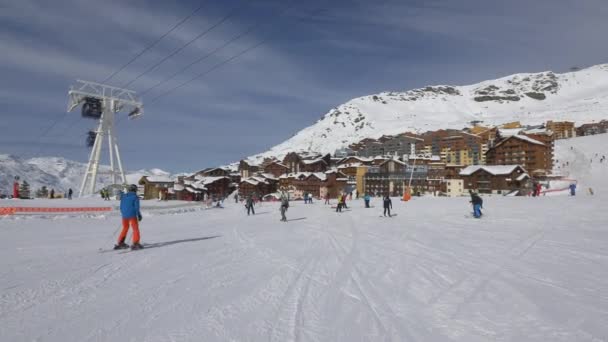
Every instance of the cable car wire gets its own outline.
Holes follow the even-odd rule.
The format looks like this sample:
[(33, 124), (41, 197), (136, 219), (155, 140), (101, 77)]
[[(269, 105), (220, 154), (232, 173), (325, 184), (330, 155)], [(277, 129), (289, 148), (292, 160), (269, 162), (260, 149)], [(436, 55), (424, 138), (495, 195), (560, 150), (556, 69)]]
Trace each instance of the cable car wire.
[(138, 80), (145, 75), (152, 71), (165, 62), (182, 51), (196, 41), (201, 38), (205, 36), (210, 32), (230, 18), (236, 14), (245, 4), (241, 4), (234, 7), (223, 17), (217, 22), (210, 27), (205, 30), (183, 45), (175, 50), (174, 51), (146, 69), (133, 79), (122, 86), (125, 88), (129, 86)]
[[(184, 72), (193, 66), (201, 62), (206, 59), (215, 54), (237, 40), (248, 34), (257, 30), (262, 25), (262, 21), (260, 21), (252, 25), (243, 31), (208, 53), (195, 60), (163, 80), (139, 93), (140, 97), (146, 94), (160, 86), (170, 81), (180, 74)], [(278, 13), (277, 16), (281, 16), (295, 5), (295, 1), (292, 1)]]
[(202, 3), (193, 11), (171, 27), (171, 28), (150, 44), (145, 47), (128, 61), (106, 78), (100, 83), (106, 83), (123, 70), (130, 65), (140, 57), (155, 46), (166, 37), (190, 19), (206, 5), (206, 1), (202, 1)]
[[(166, 96), (194, 81), (201, 78), (210, 73), (229, 63), (251, 51), (259, 47), (271, 39), (272, 38), (268, 37), (259, 42), (243, 50), (237, 54), (215, 65), (209, 69), (178, 85), (169, 89), (153, 98), (147, 102), (148, 105), (157, 102), (161, 98)], [(310, 14), (312, 16), (323, 11), (323, 7), (319, 7)]]

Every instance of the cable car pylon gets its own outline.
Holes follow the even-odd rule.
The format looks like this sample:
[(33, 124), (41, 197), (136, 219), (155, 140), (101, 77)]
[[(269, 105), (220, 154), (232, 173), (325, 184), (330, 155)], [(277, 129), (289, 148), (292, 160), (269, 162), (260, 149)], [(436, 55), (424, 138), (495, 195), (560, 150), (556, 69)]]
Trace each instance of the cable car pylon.
[(126, 179), (119, 151), (116, 133), (114, 128), (116, 112), (127, 111), (129, 118), (136, 118), (143, 114), (143, 104), (133, 91), (88, 81), (77, 80), (76, 85), (72, 86), (68, 92), (69, 99), (68, 104), (68, 113), (82, 105), (81, 112), (82, 118), (95, 119), (99, 121), (95, 134), (95, 138), (87, 166), (79, 192), (79, 196), (94, 194), (100, 163), (102, 146), (107, 136), (110, 165), (110, 173), (113, 184), (126, 184)]

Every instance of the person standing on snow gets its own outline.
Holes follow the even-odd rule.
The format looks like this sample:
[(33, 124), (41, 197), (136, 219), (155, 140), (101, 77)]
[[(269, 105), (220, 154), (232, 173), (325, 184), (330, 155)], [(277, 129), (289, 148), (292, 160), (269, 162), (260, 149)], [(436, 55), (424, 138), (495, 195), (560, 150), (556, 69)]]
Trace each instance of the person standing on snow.
[(338, 196), (338, 201), (336, 209), (336, 212), (340, 212), (342, 211), (342, 207), (344, 202), (343, 203), (344, 197), (341, 195)]
[(118, 242), (113, 249), (124, 249), (130, 247), (125, 242), (126, 236), (130, 226), (133, 231), (131, 250), (135, 250), (144, 248), (139, 242), (140, 241), (139, 222), (143, 219), (140, 210), (140, 203), (137, 194), (137, 186), (133, 184), (128, 187), (128, 193), (121, 197), (120, 207), (122, 218), (122, 225), (123, 227), (118, 239)]
[(254, 216), (255, 214), (254, 205), (254, 201), (252, 196), (251, 195), (247, 198), (246, 202), (247, 214), (249, 216), (251, 212)]
[(370, 195), (366, 193), (364, 196), (365, 208), (370, 208), (370, 203), (371, 197)]
[(55, 195), (55, 193), (54, 189), (55, 188), (51, 189), (50, 194), (50, 199), (54, 199)]
[(342, 207), (346, 209), (348, 209), (346, 202), (347, 196), (345, 193), (343, 194), (342, 195)]
[(325, 196), (325, 202), (324, 204), (328, 205), (330, 204), (330, 200), (329, 191)]
[(68, 193), (68, 199), (70, 200), (72, 199), (73, 191), (71, 188), (69, 188)]
[(573, 183), (569, 185), (570, 192), (571, 196), (575, 196), (576, 194), (576, 185), (577, 184)]
[(283, 195), (281, 198), (280, 213), (281, 211), (281, 221), (283, 222), (287, 222), (287, 219), (285, 214), (288, 209), (289, 205), (289, 201), (287, 197), (288, 196)]
[(389, 196), (387, 195), (386, 195), (383, 200), (384, 214), (385, 218), (387, 214), (388, 211), (388, 216), (391, 217), (391, 215), (390, 211), (392, 208), (392, 202)]
[(482, 198), (471, 190), (469, 190), (469, 191), (471, 198), (470, 204), (471, 202), (473, 206), (473, 214), (475, 218), (480, 218), (482, 215), (481, 209), (483, 208), (483, 202)]

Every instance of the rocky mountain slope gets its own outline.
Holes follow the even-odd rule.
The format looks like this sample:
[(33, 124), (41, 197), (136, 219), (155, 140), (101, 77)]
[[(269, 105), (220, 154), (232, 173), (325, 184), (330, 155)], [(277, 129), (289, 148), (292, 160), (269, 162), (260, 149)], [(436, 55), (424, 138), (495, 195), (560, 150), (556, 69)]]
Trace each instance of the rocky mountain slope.
[(281, 156), (290, 151), (310, 151), (327, 153), (365, 138), (376, 138), (386, 134), (394, 134), (407, 131), (414, 132), (451, 128), (460, 129), (476, 122), (485, 125), (494, 125), (518, 120), (524, 124), (537, 124), (552, 120), (567, 120), (582, 123), (608, 118), (608, 63), (577, 71), (560, 74), (549, 72), (518, 74), (467, 86), (433, 86), (402, 92), (388, 92), (356, 98), (331, 110), (313, 125), (304, 129), (286, 141), (251, 159), (257, 159), (267, 156)]

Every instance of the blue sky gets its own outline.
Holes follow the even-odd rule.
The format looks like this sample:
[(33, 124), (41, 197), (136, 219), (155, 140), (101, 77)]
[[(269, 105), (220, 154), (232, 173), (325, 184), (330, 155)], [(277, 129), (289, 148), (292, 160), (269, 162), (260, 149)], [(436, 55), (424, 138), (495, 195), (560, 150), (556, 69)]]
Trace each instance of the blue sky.
[[(190, 19), (109, 81), (113, 85), (122, 86), (190, 40), (232, 13), (226, 20), (176, 55), (130, 84), (129, 88), (141, 93), (254, 25), (254, 30), (190, 68), (170, 81), (144, 95), (145, 117), (134, 121), (123, 120), (118, 124), (119, 142), (125, 166), (128, 170), (156, 167), (175, 172), (192, 170), (232, 162), (265, 150), (285, 140), (301, 129), (313, 123), (330, 109), (352, 98), (387, 90), (406, 90), (431, 84), (467, 84), (520, 72), (565, 71), (574, 66), (587, 66), (608, 62), (608, 47), (605, 36), (608, 31), (608, 3), (604, 0), (521, 0), (505, 1), (471, 0), (382, 0), (374, 1), (344, 0), (326, 1), (248, 0), (162, 1), (158, 0), (106, 1), (80, 0), (3, 0), (0, 4), (0, 151), (21, 156), (60, 156), (86, 162), (89, 151), (84, 144), (86, 131), (96, 125), (93, 121), (82, 119), (78, 110), (66, 115), (67, 89), (77, 79), (102, 81), (200, 5), (205, 6)], [(262, 41), (262, 45), (166, 96), (154, 100), (158, 95)]]

